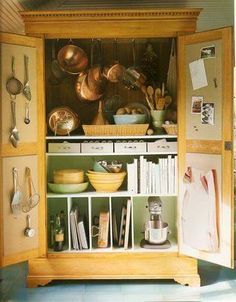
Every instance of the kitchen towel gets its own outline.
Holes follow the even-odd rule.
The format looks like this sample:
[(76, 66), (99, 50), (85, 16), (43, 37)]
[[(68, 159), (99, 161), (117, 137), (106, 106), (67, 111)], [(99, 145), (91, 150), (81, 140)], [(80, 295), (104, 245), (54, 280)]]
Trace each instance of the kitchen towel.
[(185, 190), (182, 206), (182, 215), (181, 220), (182, 224), (183, 240), (186, 245), (201, 250), (211, 252), (216, 252), (219, 247), (219, 243), (217, 227), (217, 218), (216, 209), (217, 193), (215, 184), (216, 180), (216, 175), (215, 170), (211, 170), (206, 173), (203, 171), (195, 168), (189, 167), (184, 176)]

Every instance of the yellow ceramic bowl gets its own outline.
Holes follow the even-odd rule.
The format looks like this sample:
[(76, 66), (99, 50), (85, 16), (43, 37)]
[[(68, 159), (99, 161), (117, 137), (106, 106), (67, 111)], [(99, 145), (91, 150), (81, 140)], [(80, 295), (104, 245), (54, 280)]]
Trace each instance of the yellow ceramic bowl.
[(101, 172), (97, 172), (90, 170), (88, 170), (87, 175), (89, 177), (92, 179), (93, 177), (93, 179), (97, 179), (101, 180), (101, 179), (105, 180), (109, 179), (107, 180), (116, 180), (123, 179), (125, 177), (126, 173), (125, 171), (116, 173)]
[(94, 174), (87, 173), (87, 174), (89, 181), (96, 191), (101, 192), (115, 192), (119, 189), (123, 182), (126, 175), (126, 172), (123, 172), (119, 173), (108, 173), (111, 174), (122, 174), (117, 178), (113, 178), (115, 179), (109, 178), (104, 178), (104, 176), (102, 175), (98, 175), (94, 177)]
[(53, 173), (53, 182), (56, 184), (74, 184), (83, 183), (84, 181), (84, 171), (80, 169), (62, 169), (58, 170), (54, 170)]

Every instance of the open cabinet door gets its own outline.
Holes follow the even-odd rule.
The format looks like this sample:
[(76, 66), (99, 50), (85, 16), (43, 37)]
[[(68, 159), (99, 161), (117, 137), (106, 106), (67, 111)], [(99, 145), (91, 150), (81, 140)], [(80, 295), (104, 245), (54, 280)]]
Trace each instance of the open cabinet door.
[[(0, 176), (1, 180), (0, 193), (0, 266), (3, 266), (27, 260), (34, 257), (45, 255), (45, 205), (44, 160), (44, 137), (45, 133), (44, 120), (44, 77), (43, 73), (44, 59), (44, 51), (43, 40), (39, 38), (30, 37), (4, 33), (0, 33), (0, 91), (1, 99), (0, 114), (1, 118), (0, 129), (0, 138), (1, 142), (0, 155)], [(25, 96), (21, 91), (14, 100), (13, 94), (9, 94), (6, 86), (8, 79), (12, 77), (12, 59), (14, 56), (15, 77), (23, 84), (26, 82), (25, 63), (28, 57), (28, 74), (31, 96), (31, 100), (27, 101)], [(13, 119), (12, 108), (13, 102), (15, 106), (16, 123), (19, 134), (19, 142), (16, 138), (17, 144), (15, 148), (11, 142), (10, 137), (14, 123)], [(34, 236), (28, 237), (23, 233), (27, 225), (27, 215), (30, 215), (31, 225), (29, 226), (35, 230)], [(18, 193), (14, 194), (13, 173), (14, 167), (18, 175), (17, 188)], [(39, 193), (39, 203), (33, 207), (29, 197), (36, 193)], [(24, 123), (26, 105), (29, 105), (29, 113), (30, 123)], [(16, 206), (13, 211), (12, 200), (14, 199)], [(30, 171), (31, 177), (26, 173)], [(34, 202), (37, 203), (37, 197)], [(30, 170), (26, 170), (27, 166)]]
[(179, 143), (179, 199), (178, 207), (179, 253), (229, 267), (233, 267), (233, 212), (233, 129), (233, 73), (232, 28), (223, 28), (215, 30), (178, 37), (178, 74), (179, 78), (178, 111)]

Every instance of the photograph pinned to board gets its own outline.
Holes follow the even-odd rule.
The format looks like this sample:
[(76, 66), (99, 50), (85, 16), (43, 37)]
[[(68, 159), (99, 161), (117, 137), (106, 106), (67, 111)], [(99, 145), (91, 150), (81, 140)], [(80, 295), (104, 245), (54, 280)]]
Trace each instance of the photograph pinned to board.
[(194, 114), (201, 114), (202, 110), (202, 106), (204, 99), (204, 97), (202, 96), (192, 96), (192, 100), (191, 113)]
[(209, 45), (211, 46), (202, 47), (200, 50), (200, 58), (202, 59), (215, 58), (216, 56), (216, 52), (215, 45)]
[(201, 124), (206, 125), (214, 125), (215, 123), (215, 107), (214, 103), (203, 103), (202, 107), (201, 118)]
[(203, 59), (199, 59), (189, 63), (190, 74), (192, 82), (193, 90), (199, 89), (204, 87), (208, 86), (208, 84), (206, 72), (205, 68), (204, 61)]

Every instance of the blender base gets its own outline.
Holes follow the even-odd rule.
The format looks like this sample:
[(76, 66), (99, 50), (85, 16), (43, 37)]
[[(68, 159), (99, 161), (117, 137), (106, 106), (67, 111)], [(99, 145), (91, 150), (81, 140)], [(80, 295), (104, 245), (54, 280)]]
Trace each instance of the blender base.
[(164, 243), (160, 244), (151, 244), (147, 241), (144, 239), (142, 239), (140, 243), (140, 245), (142, 248), (151, 249), (167, 249), (171, 247), (171, 244), (169, 240), (166, 240)]

